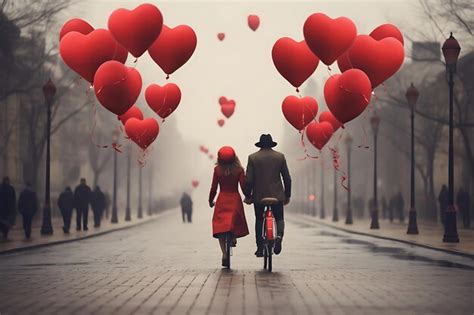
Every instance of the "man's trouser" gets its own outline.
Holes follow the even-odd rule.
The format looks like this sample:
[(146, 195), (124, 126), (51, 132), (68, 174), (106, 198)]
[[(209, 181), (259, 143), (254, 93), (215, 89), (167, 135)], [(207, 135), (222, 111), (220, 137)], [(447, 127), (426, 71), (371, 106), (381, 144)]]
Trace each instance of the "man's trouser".
[[(265, 205), (261, 204), (254, 203), (255, 217), (256, 221), (255, 222), (255, 229), (256, 243), (258, 248), (262, 247), (263, 237), (263, 226), (264, 218), (263, 216), (265, 208)], [(283, 237), (284, 233), (284, 219), (283, 202), (278, 203), (270, 206), (277, 224), (277, 235)]]

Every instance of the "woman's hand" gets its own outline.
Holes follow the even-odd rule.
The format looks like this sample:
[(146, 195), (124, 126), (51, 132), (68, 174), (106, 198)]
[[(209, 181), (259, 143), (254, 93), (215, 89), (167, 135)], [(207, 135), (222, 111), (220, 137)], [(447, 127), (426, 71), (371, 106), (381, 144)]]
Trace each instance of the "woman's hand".
[(215, 204), (214, 201), (209, 201), (209, 205), (212, 209), (213, 208)]

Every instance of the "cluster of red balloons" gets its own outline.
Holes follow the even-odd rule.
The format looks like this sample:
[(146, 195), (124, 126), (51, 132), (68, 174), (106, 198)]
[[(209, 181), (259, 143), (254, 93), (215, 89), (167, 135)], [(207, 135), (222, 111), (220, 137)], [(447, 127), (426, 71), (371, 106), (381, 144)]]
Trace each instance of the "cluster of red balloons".
[(274, 45), (272, 51), (272, 58), (277, 71), (299, 92), (298, 88), (314, 73), (320, 61), (329, 67), (336, 61), (342, 74), (334, 74), (326, 82), (324, 88), (324, 97), (329, 110), (320, 114), (318, 123), (316, 119), (319, 103), (311, 96), (301, 97), (289, 96), (284, 99), (282, 105), (282, 111), (288, 122), (300, 131), (305, 130), (309, 140), (316, 148), (321, 149), (329, 140), (334, 132), (344, 124), (359, 116), (369, 104), (372, 94), (372, 90), (396, 73), (403, 63), (404, 58), (403, 35), (397, 27), (391, 24), (382, 24), (368, 35), (357, 35), (356, 25), (349, 19), (345, 17), (333, 19), (322, 13), (315, 13), (308, 17), (303, 26), (304, 40), (299, 42), (287, 37), (280, 38)]
[[(147, 51), (150, 56), (168, 77), (188, 61), (194, 52), (197, 42), (196, 35), (192, 28), (186, 25), (181, 25), (171, 28), (163, 24), (163, 18), (159, 9), (154, 4), (143, 4), (131, 10), (121, 8), (113, 11), (108, 20), (108, 29), (95, 29), (87, 22), (81, 19), (71, 19), (64, 24), (60, 33), (60, 54), (64, 62), (73, 70), (92, 85), (96, 96), (101, 105), (117, 116), (125, 126), (125, 131), (129, 138), (145, 150), (158, 137), (159, 129), (158, 122), (153, 118), (144, 119), (142, 112), (135, 104), (142, 90), (142, 79), (140, 73), (134, 68), (125, 66), (128, 54), (132, 54), (135, 58), (139, 58)], [(152, 110), (163, 119), (169, 116), (179, 105), (181, 98), (181, 92), (178, 86), (172, 82), (162, 86), (153, 83), (145, 89), (145, 99)]]
[[(258, 28), (260, 24), (260, 19), (258, 15), (250, 14), (252, 15), (248, 15), (247, 20), (248, 27), (253, 31), (256, 31)], [(220, 31), (217, 35), (217, 37), (219, 41), (223, 41), (225, 38), (225, 33), (221, 32)]]
[[(218, 101), (220, 106), (221, 106), (221, 111), (224, 116), (228, 119), (234, 114), (236, 103), (233, 99), (228, 99), (224, 96), (221, 96)], [(220, 127), (221, 127), (225, 124), (225, 120), (223, 119), (218, 119), (217, 122)]]
[(202, 153), (207, 155), (208, 156), (210, 160), (213, 160), (214, 158), (214, 156), (211, 152), (210, 154), (210, 150), (206, 147), (202, 145), (199, 148), (199, 149)]

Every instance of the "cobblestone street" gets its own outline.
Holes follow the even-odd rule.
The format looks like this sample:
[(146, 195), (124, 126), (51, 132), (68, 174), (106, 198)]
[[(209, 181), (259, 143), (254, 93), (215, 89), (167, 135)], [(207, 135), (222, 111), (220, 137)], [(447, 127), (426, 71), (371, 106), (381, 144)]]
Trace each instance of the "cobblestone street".
[[(351, 234), (303, 221), (299, 218), (287, 215), (287, 226), (282, 254), (274, 258), (274, 273), (262, 271), (262, 260), (254, 257), (254, 234), (239, 240), (232, 262), (232, 270), (220, 269), (220, 252), (217, 241), (211, 238), (211, 209), (196, 206), (194, 224), (182, 224), (179, 211), (169, 211), (155, 221), (133, 228), (75, 242), (0, 256), (0, 314), (7, 314), (220, 314), (472, 314), (474, 310), (474, 261), (471, 259), (379, 239)], [(253, 225), (253, 211), (246, 207), (249, 226)]]

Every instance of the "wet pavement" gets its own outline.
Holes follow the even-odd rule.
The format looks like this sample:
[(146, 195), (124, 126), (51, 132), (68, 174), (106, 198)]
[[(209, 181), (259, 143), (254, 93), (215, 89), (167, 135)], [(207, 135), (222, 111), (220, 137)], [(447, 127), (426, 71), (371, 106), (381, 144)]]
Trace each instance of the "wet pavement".
[[(287, 215), (287, 225), (282, 254), (274, 258), (274, 272), (270, 274), (262, 270), (262, 260), (254, 257), (254, 234), (239, 240), (232, 259), (232, 270), (220, 269), (220, 252), (216, 240), (211, 237), (211, 209), (199, 206), (194, 215), (196, 223), (183, 225), (180, 213), (176, 211), (166, 213), (158, 220), (133, 228), (75, 242), (0, 256), (0, 314), (245, 314), (474, 314), (474, 260), (467, 258), (390, 241), (352, 234), (304, 221), (300, 218)], [(253, 212), (247, 207), (249, 227), (253, 225)]]

